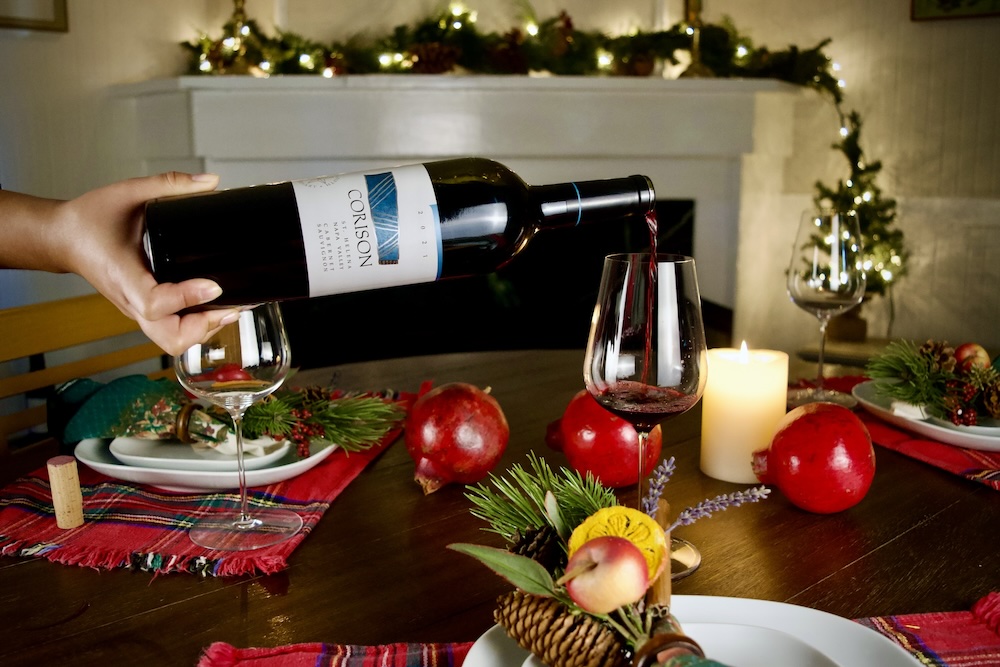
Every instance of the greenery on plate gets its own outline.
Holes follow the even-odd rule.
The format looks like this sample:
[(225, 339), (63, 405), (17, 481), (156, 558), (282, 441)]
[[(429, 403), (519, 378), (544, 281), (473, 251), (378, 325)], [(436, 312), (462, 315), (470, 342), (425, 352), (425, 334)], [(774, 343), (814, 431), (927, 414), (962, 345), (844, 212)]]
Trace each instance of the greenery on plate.
[(981, 415), (1000, 420), (1000, 374), (994, 366), (961, 365), (955, 357), (955, 349), (945, 341), (929, 340), (919, 347), (913, 341), (892, 341), (882, 353), (870, 359), (866, 369), (867, 375), (876, 381), (875, 388), (878, 393), (891, 399), (922, 407), (932, 416), (948, 420), (957, 425), (976, 425)]

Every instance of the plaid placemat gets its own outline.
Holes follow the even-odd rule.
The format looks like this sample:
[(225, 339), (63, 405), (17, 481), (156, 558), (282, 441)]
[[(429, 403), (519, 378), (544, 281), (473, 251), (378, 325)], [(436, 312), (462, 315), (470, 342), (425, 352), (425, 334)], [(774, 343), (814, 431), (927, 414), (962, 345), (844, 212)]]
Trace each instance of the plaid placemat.
[[(79, 463), (79, 475), (83, 497), (84, 525), (64, 531), (56, 526), (47, 469), (42, 468), (0, 489), (0, 555), (43, 558), (58, 563), (104, 569), (124, 568), (157, 573), (186, 572), (209, 576), (232, 576), (277, 572), (287, 567), (287, 558), (315, 527), (332, 502), (364, 468), (399, 436), (399, 429), (388, 434), (379, 445), (360, 452), (335, 451), (310, 470), (288, 480), (248, 490), (251, 516), (254, 508), (282, 508), (296, 511), (305, 523), (299, 534), (280, 544), (246, 552), (223, 552), (199, 547), (189, 540), (188, 531), (194, 521), (207, 514), (239, 510), (239, 492), (177, 493), (109, 478)], [(412, 402), (414, 394), (401, 395), (398, 400), (406, 407)]]
[(460, 643), (399, 643), (375, 646), (342, 645), (318, 643), (295, 644), (274, 648), (256, 648), (238, 649), (226, 643), (215, 643), (205, 651), (197, 667), (461, 667), (473, 642)]
[(1000, 665), (1000, 593), (992, 592), (977, 602), (970, 611), (897, 615), (859, 619), (859, 623), (879, 632), (912, 654), (921, 664), (933, 667), (979, 667)]
[[(983, 451), (955, 446), (924, 438), (889, 424), (860, 407), (856, 411), (868, 429), (874, 443), (971, 480), (1000, 490), (1000, 452)], [(846, 376), (824, 379), (825, 384), (828, 388), (849, 393), (854, 386), (868, 379), (862, 376)]]
[[(884, 635), (910, 653), (922, 664), (931, 667), (964, 667), (1000, 665), (1000, 593), (994, 591), (978, 601), (970, 611), (887, 616), (858, 619), (857, 622)], [(295, 644), (274, 648), (237, 648), (225, 643), (215, 643), (205, 650), (197, 667), (402, 667), (461, 666), (473, 643), (431, 644), (395, 644), (379, 646), (362, 646), (323, 644)]]

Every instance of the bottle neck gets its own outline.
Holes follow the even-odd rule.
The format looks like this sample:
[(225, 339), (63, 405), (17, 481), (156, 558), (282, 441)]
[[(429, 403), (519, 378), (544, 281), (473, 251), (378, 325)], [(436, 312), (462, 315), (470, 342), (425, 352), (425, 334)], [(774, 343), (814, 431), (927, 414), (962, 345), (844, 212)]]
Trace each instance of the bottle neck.
[(645, 215), (655, 207), (655, 192), (651, 180), (642, 174), (624, 178), (535, 186), (530, 187), (530, 194), (542, 212), (542, 227), (562, 227)]

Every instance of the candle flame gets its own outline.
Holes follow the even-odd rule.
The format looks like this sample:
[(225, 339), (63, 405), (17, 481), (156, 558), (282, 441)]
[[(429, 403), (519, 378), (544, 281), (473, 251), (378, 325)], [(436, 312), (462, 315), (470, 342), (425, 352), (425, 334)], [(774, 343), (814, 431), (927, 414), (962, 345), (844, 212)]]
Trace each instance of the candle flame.
[(741, 346), (738, 357), (738, 361), (743, 364), (749, 363), (749, 354), (747, 345), (745, 340), (743, 340)]

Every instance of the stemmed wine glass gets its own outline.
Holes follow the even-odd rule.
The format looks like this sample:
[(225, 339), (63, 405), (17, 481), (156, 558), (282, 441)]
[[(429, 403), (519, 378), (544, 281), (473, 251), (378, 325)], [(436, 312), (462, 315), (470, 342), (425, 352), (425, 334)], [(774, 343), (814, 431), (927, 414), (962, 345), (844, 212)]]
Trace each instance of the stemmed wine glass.
[[(606, 256), (584, 363), (584, 379), (588, 390), (604, 408), (631, 423), (637, 431), (639, 447), (638, 503), (646, 496), (647, 481), (643, 468), (646, 443), (650, 432), (660, 423), (684, 413), (696, 404), (704, 392), (707, 364), (706, 343), (695, 263), (689, 256), (660, 254), (635, 253)], [(671, 572), (676, 580), (693, 572), (701, 562), (700, 552), (687, 541), (672, 537), (672, 556), (684, 565), (684, 570)]]
[(827, 325), (832, 317), (847, 312), (861, 303), (865, 292), (866, 278), (863, 268), (862, 243), (857, 218), (854, 212), (840, 212), (832, 210), (807, 210), (802, 214), (787, 274), (787, 292), (793, 303), (818, 318), (820, 327), (817, 379), (814, 387), (789, 390), (787, 401), (789, 406), (794, 407), (816, 401), (831, 402), (852, 408), (857, 403), (851, 395), (824, 388), (824, 357)]
[(250, 511), (244, 462), (243, 415), (250, 406), (275, 391), (282, 384), (290, 369), (289, 344), (279, 308), (276, 303), (266, 303), (241, 312), (238, 321), (224, 327), (207, 341), (191, 347), (175, 359), (175, 370), (180, 383), (194, 395), (225, 409), (232, 418), (235, 433), (239, 484), (239, 507), (237, 511), (227, 511), (205, 517), (197, 521), (190, 530), (190, 540), (201, 546), (218, 550), (239, 551), (253, 550), (282, 542), (296, 534), (303, 525), (301, 516), (289, 510), (261, 508)]

